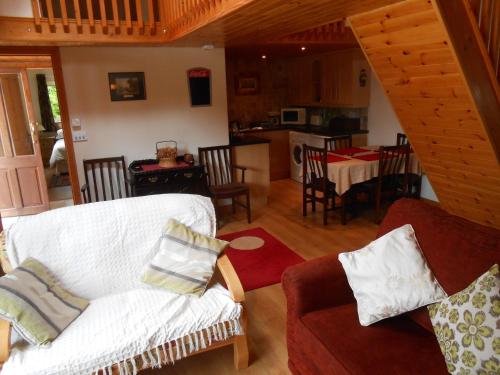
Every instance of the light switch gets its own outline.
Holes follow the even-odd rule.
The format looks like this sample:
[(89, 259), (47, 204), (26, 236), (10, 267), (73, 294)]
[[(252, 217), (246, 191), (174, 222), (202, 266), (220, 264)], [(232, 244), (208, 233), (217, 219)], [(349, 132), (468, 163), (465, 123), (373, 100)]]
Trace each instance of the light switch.
[(80, 131), (81, 129), (81, 122), (79, 118), (72, 118), (71, 121), (71, 125), (73, 130)]
[(72, 133), (73, 141), (76, 142), (84, 142), (88, 140), (86, 132), (81, 130), (79, 131), (73, 131)]

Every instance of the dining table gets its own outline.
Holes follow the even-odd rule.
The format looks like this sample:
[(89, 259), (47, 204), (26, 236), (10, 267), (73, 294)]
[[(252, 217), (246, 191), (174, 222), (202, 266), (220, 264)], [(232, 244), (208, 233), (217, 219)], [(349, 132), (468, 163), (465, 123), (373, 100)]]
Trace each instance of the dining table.
[[(379, 164), (379, 150), (380, 146), (365, 146), (361, 147), (354, 147), (332, 151), (327, 154), (327, 179), (335, 184), (335, 191), (342, 201), (341, 220), (342, 224), (346, 225), (346, 201), (349, 191), (353, 185), (368, 181), (378, 176)], [(412, 150), (410, 150), (409, 159), (408, 173), (417, 174), (422, 174), (420, 162)], [(402, 162), (400, 173), (405, 173), (405, 166)]]

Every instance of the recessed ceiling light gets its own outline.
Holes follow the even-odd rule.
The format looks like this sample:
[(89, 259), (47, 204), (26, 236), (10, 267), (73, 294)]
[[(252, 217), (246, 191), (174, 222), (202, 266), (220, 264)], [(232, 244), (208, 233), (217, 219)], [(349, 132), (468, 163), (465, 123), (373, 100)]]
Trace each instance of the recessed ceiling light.
[(304, 47), (303, 45), (301, 48), (302, 51), (305, 51), (306, 49), (305, 45)]
[(262, 59), (266, 59), (268, 57), (266, 55), (262, 55), (261, 57)]

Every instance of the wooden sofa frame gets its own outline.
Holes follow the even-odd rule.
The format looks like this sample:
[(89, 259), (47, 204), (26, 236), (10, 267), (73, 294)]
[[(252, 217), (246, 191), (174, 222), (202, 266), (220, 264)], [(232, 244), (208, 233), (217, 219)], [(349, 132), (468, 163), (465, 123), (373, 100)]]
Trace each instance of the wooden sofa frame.
[[(229, 259), (226, 255), (222, 255), (217, 261), (217, 268), (213, 280), (222, 281), (230, 292), (232, 298), (236, 303), (240, 303), (243, 307), (242, 313), (240, 317), (240, 326), (243, 331), (241, 335), (236, 335), (222, 341), (212, 341), (212, 344), (203, 349), (187, 354), (185, 358), (201, 353), (227, 346), (233, 345), (234, 355), (234, 364), (237, 370), (243, 369), (248, 367), (249, 361), (247, 338), (247, 319), (245, 305), (245, 297), (243, 288), (239, 279)], [(9, 357), (10, 351), (11, 322), (0, 319), (0, 368), (6, 362)], [(8, 261), (5, 253), (0, 255), (0, 276), (11, 271), (11, 267)], [(142, 369), (142, 355), (138, 355), (134, 360), (141, 365), (137, 367)], [(119, 370), (116, 364), (112, 369), (113, 375), (119, 375)], [(162, 363), (171, 363), (168, 359), (161, 356)], [(173, 346), (174, 359), (177, 354), (177, 346)], [(0, 218), (0, 235), (3, 230)], [(186, 344), (188, 344), (187, 338), (184, 338)], [(144, 369), (152, 367), (149, 365)], [(2, 247), (1, 252), (5, 251)]]

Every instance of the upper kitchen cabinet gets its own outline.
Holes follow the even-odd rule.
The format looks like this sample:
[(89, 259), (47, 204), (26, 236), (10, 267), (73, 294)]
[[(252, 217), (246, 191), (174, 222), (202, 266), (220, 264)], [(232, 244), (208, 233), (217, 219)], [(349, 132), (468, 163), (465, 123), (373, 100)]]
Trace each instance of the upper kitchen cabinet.
[(369, 66), (361, 51), (357, 49), (353, 49), (325, 54), (294, 59), (289, 62), (289, 87), (288, 95), (289, 103), (294, 105), (331, 107), (367, 107), (369, 103), (370, 81), (370, 71)]

